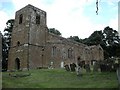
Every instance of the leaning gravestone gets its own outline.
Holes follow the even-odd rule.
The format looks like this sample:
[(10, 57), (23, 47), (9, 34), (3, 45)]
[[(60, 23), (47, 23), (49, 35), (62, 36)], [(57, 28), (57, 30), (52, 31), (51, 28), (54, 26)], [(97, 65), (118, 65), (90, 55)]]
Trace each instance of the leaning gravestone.
[(90, 72), (91, 70), (90, 69), (90, 65), (89, 64), (85, 64), (85, 66), (86, 72)]
[(76, 64), (75, 63), (71, 63), (70, 66), (71, 71), (74, 72), (75, 70)]
[(69, 65), (65, 65), (64, 68), (65, 66), (66, 71), (70, 71)]

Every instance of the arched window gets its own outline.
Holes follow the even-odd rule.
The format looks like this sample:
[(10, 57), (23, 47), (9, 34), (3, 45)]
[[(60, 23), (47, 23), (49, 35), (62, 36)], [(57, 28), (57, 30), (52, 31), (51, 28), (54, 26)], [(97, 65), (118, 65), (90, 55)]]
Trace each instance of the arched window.
[(52, 56), (55, 56), (56, 54), (56, 47), (54, 45), (52, 48)]
[(23, 19), (23, 15), (21, 14), (20, 13), (19, 20), (19, 24), (21, 24)]

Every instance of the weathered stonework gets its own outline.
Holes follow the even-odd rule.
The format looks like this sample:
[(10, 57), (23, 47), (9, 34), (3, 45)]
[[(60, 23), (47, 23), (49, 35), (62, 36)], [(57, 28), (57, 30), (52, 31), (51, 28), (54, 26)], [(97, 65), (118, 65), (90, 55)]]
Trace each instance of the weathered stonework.
[(46, 12), (35, 7), (31, 5), (27, 5), (27, 6), (23, 8), (16, 12), (15, 22), (12, 34), (11, 46), (9, 54), (8, 65), (8, 70), (21, 69), (31, 69), (44, 67), (48, 67), (52, 65), (53, 67), (58, 68), (65, 66), (62, 64), (73, 63), (77, 63), (78, 57), (80, 57), (80, 60), (84, 61), (99, 60), (103, 60), (104, 58), (103, 53), (103, 49), (98, 45), (99, 46), (94, 46), (88, 47), (88, 46), (81, 43), (78, 43), (62, 37), (60, 36), (58, 36), (48, 32), (48, 29), (46, 23)]

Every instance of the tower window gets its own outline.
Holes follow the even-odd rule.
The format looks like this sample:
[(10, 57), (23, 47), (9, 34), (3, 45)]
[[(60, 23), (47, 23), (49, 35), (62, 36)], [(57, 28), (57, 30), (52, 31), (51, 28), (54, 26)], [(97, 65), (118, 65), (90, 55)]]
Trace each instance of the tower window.
[(40, 15), (36, 15), (36, 24), (40, 24)]
[(23, 23), (22, 22), (23, 17), (22, 13), (19, 17), (19, 24)]

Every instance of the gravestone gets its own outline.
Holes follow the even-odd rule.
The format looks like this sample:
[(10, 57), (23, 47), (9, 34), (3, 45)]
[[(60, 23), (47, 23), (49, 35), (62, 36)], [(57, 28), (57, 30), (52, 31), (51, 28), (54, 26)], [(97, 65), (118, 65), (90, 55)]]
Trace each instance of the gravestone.
[(119, 66), (119, 64), (115, 63), (114, 66), (114, 70), (116, 71)]
[(76, 64), (75, 63), (71, 63), (70, 66), (71, 71), (74, 72), (75, 70)]
[(85, 64), (85, 66), (86, 72), (90, 72), (91, 70), (90, 69), (90, 65), (89, 64)]
[(100, 68), (101, 72), (105, 72), (106, 70), (106, 66), (103, 62), (101, 65), (100, 63)]
[(79, 66), (77, 66), (76, 69), (77, 76), (82, 76), (82, 68)]
[(95, 62), (93, 65), (93, 72), (98, 72), (99, 66), (98, 62)]
[(62, 60), (61, 64), (61, 68), (64, 68), (64, 62)]
[(53, 66), (53, 62), (50, 62), (50, 64), (49, 69), (53, 69), (54, 67)]
[(66, 71), (70, 71), (69, 65), (66, 64), (64, 67), (65, 67)]

